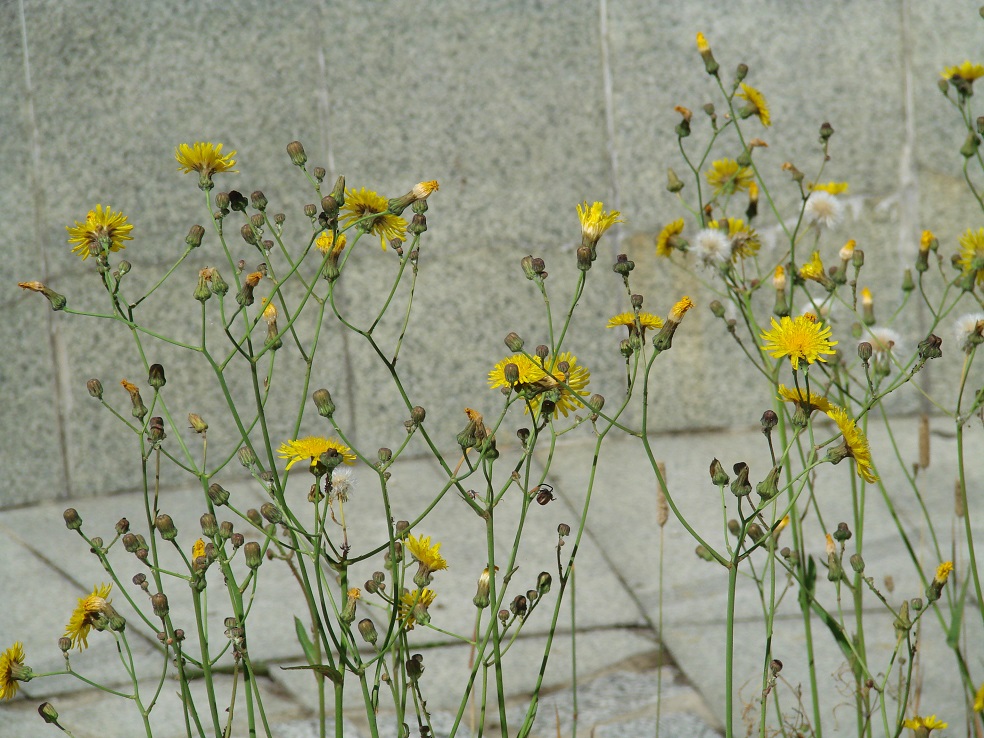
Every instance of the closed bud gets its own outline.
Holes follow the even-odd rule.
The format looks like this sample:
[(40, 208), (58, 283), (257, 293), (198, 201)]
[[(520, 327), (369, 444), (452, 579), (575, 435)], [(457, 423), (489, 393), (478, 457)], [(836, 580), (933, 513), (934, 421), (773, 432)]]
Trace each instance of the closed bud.
[(187, 236), (186, 235), (185, 243), (192, 248), (196, 248), (201, 245), (205, 232), (205, 230), (203, 226), (196, 224), (191, 227)]
[(961, 155), (966, 159), (969, 159), (975, 156), (982, 140), (975, 132), (970, 132), (960, 150)]
[(426, 417), (426, 412), (424, 408), (420, 406), (414, 406), (411, 410), (411, 419), (413, 423), (418, 425), (424, 421)]
[(162, 618), (166, 617), (169, 612), (168, 600), (166, 595), (162, 593), (157, 593), (151, 596), (151, 602), (154, 613), (157, 617)]
[(316, 205), (312, 204), (306, 204), (303, 208), (303, 212), (309, 219), (313, 219), (317, 216), (318, 210)]
[(211, 538), (217, 535), (218, 531), (218, 525), (215, 516), (209, 513), (201, 515), (200, 522), (202, 532), (205, 537)]
[(761, 428), (763, 433), (768, 436), (778, 423), (778, 415), (772, 410), (766, 410), (761, 417)]
[(259, 542), (251, 541), (245, 544), (244, 549), (244, 553), (247, 566), (254, 571), (262, 564), (262, 554)]
[(634, 269), (634, 262), (628, 259), (627, 254), (619, 254), (617, 257), (616, 262), (613, 266), (613, 270), (624, 278)]
[(735, 519), (729, 519), (727, 522), (727, 527), (730, 534), (736, 537), (741, 533), (741, 524)]
[(231, 539), (231, 543), (234, 549), (238, 549), (244, 545), (245, 541), (243, 534), (237, 532), (232, 534)]
[(229, 207), (234, 211), (243, 212), (245, 213), (248, 203), (246, 197), (238, 191), (233, 190), (228, 193), (229, 199)]
[(58, 647), (63, 653), (67, 653), (72, 647), (72, 639), (64, 636), (58, 639)]
[(505, 344), (510, 351), (515, 352), (521, 351), (524, 345), (523, 339), (515, 332), (510, 332), (504, 339)]
[(865, 341), (858, 344), (858, 355), (862, 362), (866, 364), (868, 363), (873, 353), (873, 348), (870, 342)]
[(712, 553), (703, 545), (698, 545), (695, 549), (695, 554), (700, 558), (706, 561), (714, 561), (714, 557)]
[(718, 318), (723, 318), (725, 314), (725, 309), (722, 303), (718, 300), (714, 300), (710, 303), (709, 307), (713, 315)]
[(91, 396), (97, 399), (102, 399), (103, 395), (103, 387), (101, 383), (98, 379), (93, 378), (93, 379), (88, 380), (86, 384), (87, 390)]
[(832, 535), (832, 537), (839, 542), (844, 542), (848, 540), (852, 537), (852, 533), (849, 528), (848, 524), (845, 522), (840, 522)]
[(743, 462), (738, 462), (733, 467), (737, 477), (731, 482), (731, 490), (735, 496), (741, 497), (751, 493), (751, 485), (748, 481), (749, 468), (747, 464)]
[(376, 643), (378, 636), (375, 626), (372, 620), (367, 618), (362, 620), (358, 623), (358, 629), (362, 637), (367, 643), (372, 644)]
[(736, 69), (736, 81), (739, 82), (743, 81), (746, 77), (748, 72), (748, 68), (747, 64), (739, 63)]
[(293, 164), (299, 167), (303, 167), (307, 163), (308, 159), (303, 146), (299, 141), (293, 141), (287, 145), (287, 151)]
[(552, 584), (552, 575), (548, 572), (541, 572), (538, 576), (536, 586), (536, 590), (539, 596), (542, 596), (546, 594), (550, 591)]
[(249, 508), (246, 512), (246, 516), (249, 521), (256, 527), (263, 527), (263, 521), (262, 517), (258, 511), (254, 508)]
[(125, 533), (122, 538), (122, 542), (125, 550), (130, 553), (134, 553), (140, 546), (138, 537), (132, 533)]
[(212, 483), (209, 487), (207, 493), (209, 498), (214, 505), (221, 506), (226, 505), (230, 497), (230, 493), (217, 483)]
[(164, 540), (174, 540), (177, 535), (177, 530), (171, 517), (166, 514), (159, 514), (155, 521), (155, 526), (161, 536)]
[(760, 497), (764, 500), (769, 500), (775, 497), (778, 493), (778, 481), (781, 470), (781, 465), (776, 465), (769, 473), (766, 478), (757, 484), (756, 489)]
[(154, 444), (158, 444), (166, 438), (164, 430), (163, 417), (155, 416), (150, 419), (148, 426), (148, 440)]
[(124, 517), (119, 520), (116, 524), (115, 528), (117, 535), (122, 535), (126, 534), (129, 530), (130, 525), (128, 520)]
[(72, 508), (69, 508), (64, 511), (63, 516), (67, 528), (71, 530), (79, 530), (82, 526), (82, 520), (76, 509)]
[(589, 246), (582, 245), (577, 248), (576, 255), (576, 266), (580, 271), (585, 272), (591, 268), (595, 255), (594, 250)]
[(221, 297), (228, 293), (229, 289), (230, 289), (228, 283), (222, 278), (217, 269), (212, 268), (212, 273), (211, 288), (213, 292)]
[(720, 461), (716, 457), (711, 462), (709, 470), (712, 482), (715, 485), (721, 487), (728, 484), (730, 480), (729, 476), (725, 471)]
[(834, 134), (834, 130), (830, 123), (825, 121), (821, 124), (819, 133), (821, 141), (826, 142)]
[(381, 462), (385, 463), (391, 460), (393, 454), (392, 450), (386, 447), (382, 447), (378, 449), (377, 454), (378, 458)]
[(912, 273), (910, 268), (905, 268), (903, 276), (902, 289), (905, 294), (911, 292), (915, 289), (915, 285)]
[(200, 415), (193, 413), (189, 413), (188, 418), (191, 427), (195, 433), (202, 434), (208, 429), (208, 425)]
[(863, 573), (865, 566), (865, 562), (860, 554), (855, 553), (850, 556), (849, 561), (852, 568), (854, 572), (859, 573)]
[(752, 523), (747, 526), (746, 531), (750, 539), (754, 542), (760, 541), (764, 536), (764, 532), (761, 526), (757, 523)]
[(521, 259), (521, 266), (525, 276), (529, 280), (533, 280), (538, 276), (533, 267), (533, 258), (530, 254)]
[(605, 404), (605, 397), (602, 395), (597, 393), (590, 396), (588, 403), (589, 409), (597, 413), (601, 411)]
[(512, 601), (510, 605), (510, 611), (519, 618), (525, 617), (528, 609), (528, 599), (523, 595), (517, 595)]
[(275, 524), (283, 522), (283, 515), (280, 509), (272, 503), (268, 502), (263, 504), (260, 509), (261, 515), (268, 521)]
[(569, 525), (565, 523), (560, 523), (558, 526), (558, 533), (561, 538), (567, 537), (571, 533), (571, 529)]
[(154, 364), (150, 366), (149, 371), (148, 383), (156, 390), (158, 390), (166, 384), (166, 380), (163, 366), (160, 364)]
[(317, 390), (313, 393), (312, 397), (317, 408), (319, 414), (324, 417), (329, 418), (333, 416), (336, 408), (329, 391), (323, 388)]
[(38, 713), (47, 724), (57, 724), (59, 714), (50, 702), (43, 702), (38, 708)]

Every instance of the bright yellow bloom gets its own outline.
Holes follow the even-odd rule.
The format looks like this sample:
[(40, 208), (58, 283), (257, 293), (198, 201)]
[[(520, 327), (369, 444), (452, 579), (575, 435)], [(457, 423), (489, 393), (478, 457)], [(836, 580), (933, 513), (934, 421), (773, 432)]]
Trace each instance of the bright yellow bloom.
[(801, 278), (821, 282), (827, 278), (827, 274), (818, 251), (814, 251), (809, 262), (801, 266), (799, 270), (799, 275)]
[(703, 33), (698, 32), (696, 36), (696, 43), (698, 51), (702, 53), (708, 51), (710, 48), (708, 43)]
[(973, 706), (974, 712), (984, 712), (984, 682), (976, 693), (975, 700)]
[(695, 306), (690, 297), (684, 296), (672, 307), (669, 316), (669, 320), (676, 323), (679, 323), (687, 312)]
[(849, 186), (847, 182), (839, 182), (831, 181), (824, 183), (812, 183), (808, 186), (810, 191), (823, 191), (833, 195), (838, 195), (848, 193)]
[(624, 222), (619, 211), (605, 211), (603, 203), (595, 201), (590, 207), (585, 200), (584, 205), (578, 204), (576, 207), (581, 226), (583, 240), (592, 244), (597, 243), (601, 236), (606, 231), (615, 223)]
[(761, 246), (759, 237), (755, 230), (748, 226), (740, 218), (728, 218), (721, 221), (714, 220), (707, 224), (710, 229), (722, 229), (722, 226), (726, 226), (728, 235), (732, 242), (731, 257), (732, 261), (736, 262), (740, 259), (752, 256), (758, 252)]
[(191, 559), (193, 563), (199, 557), (205, 556), (206, 545), (203, 539), (200, 538), (196, 540), (193, 546)]
[(778, 394), (780, 399), (785, 402), (791, 402), (809, 412), (813, 410), (819, 410), (825, 413), (830, 412), (838, 406), (833, 405), (823, 396), (811, 391), (807, 394), (806, 390), (794, 388), (788, 388), (780, 384), (778, 387)]
[(411, 534), (408, 538), (406, 546), (413, 557), (431, 571), (436, 571), (448, 569), (447, 561), (439, 554), (441, 543), (437, 542), (432, 545), (430, 536), (421, 536), (419, 539)]
[(857, 426), (855, 422), (843, 408), (835, 407), (826, 414), (835, 422), (843, 436), (846, 454), (853, 457), (856, 463), (856, 471), (859, 477), (870, 483), (876, 482), (879, 478), (873, 471), (869, 444), (864, 434)]
[(925, 729), (924, 735), (928, 735), (929, 731), (948, 728), (948, 723), (937, 720), (935, 715), (924, 717), (916, 716), (903, 722), (903, 726), (916, 731), (920, 729)]
[(406, 240), (407, 222), (401, 217), (388, 212), (389, 205), (387, 200), (374, 191), (363, 188), (359, 190), (347, 189), (345, 195), (345, 202), (340, 211), (345, 214), (342, 223), (346, 228), (359, 221), (363, 221), (357, 226), (366, 232), (379, 236), (382, 249), (386, 248), (387, 241), (396, 239), (402, 241)]
[(353, 464), (357, 457), (349, 448), (337, 440), (320, 437), (311, 436), (282, 443), (278, 451), (280, 458), (289, 459), (286, 470), (290, 469), (295, 463), (307, 460), (314, 467), (321, 455), (332, 449), (338, 452), (345, 464)]
[(78, 603), (66, 627), (64, 635), (72, 639), (72, 645), (77, 647), (80, 651), (87, 646), (87, 637), (97, 618), (104, 613), (111, 600), (107, 599), (112, 586), (111, 584), (104, 584), (100, 586), (95, 586), (91, 594), (83, 598), (78, 598)]
[(771, 126), (771, 117), (769, 109), (764, 97), (759, 90), (743, 82), (741, 85), (741, 92), (737, 93), (737, 96), (747, 101), (751, 109), (751, 113), (757, 116), (765, 127)]
[(920, 241), (919, 250), (924, 253), (929, 251), (933, 242), (936, 238), (934, 234), (929, 230), (924, 230), (921, 235)]
[(945, 584), (954, 568), (952, 561), (947, 561), (939, 564), (933, 579), (941, 584)]
[(399, 616), (406, 630), (412, 630), (417, 622), (413, 612), (415, 606), (419, 604), (426, 610), (432, 603), (436, 597), (436, 592), (428, 588), (424, 588), (413, 591), (404, 590), (399, 602)]
[(671, 242), (673, 238), (680, 235), (684, 228), (684, 221), (682, 218), (671, 222), (664, 227), (657, 236), (656, 243), (656, 255), (659, 257), (669, 257), (673, 251), (674, 247)]
[(945, 79), (949, 80), (957, 78), (971, 83), (984, 75), (984, 65), (975, 64), (967, 60), (957, 66), (947, 67), (941, 72), (941, 76)]
[[(555, 401), (555, 407), (553, 413), (554, 418), (558, 417), (561, 412), (566, 418), (568, 413), (584, 405), (578, 397), (590, 394), (584, 389), (590, 381), (590, 371), (582, 365), (578, 365), (576, 356), (569, 352), (563, 352), (558, 355), (550, 357), (546, 360), (545, 368), (547, 372), (556, 382), (555, 389), (559, 391), (559, 396)], [(529, 401), (535, 412), (538, 412), (543, 395), (537, 395)], [(561, 362), (565, 362), (569, 365), (567, 376), (557, 368)]]
[(490, 388), (507, 387), (512, 386), (505, 377), (505, 367), (509, 364), (515, 364), (518, 370), (518, 376), (517, 385), (531, 385), (543, 379), (547, 376), (541, 365), (522, 354), (517, 354), (499, 361), (489, 373), (488, 380)]
[(72, 252), (79, 254), (84, 261), (91, 254), (105, 254), (111, 251), (115, 252), (125, 248), (124, 241), (132, 240), (130, 233), (133, 227), (122, 212), (113, 213), (109, 205), (104, 212), (101, 204), (97, 204), (95, 209), (89, 211), (84, 223), (76, 221), (75, 225), (66, 227), (70, 237), (67, 242), (73, 245)]
[(761, 347), (769, 352), (774, 359), (789, 356), (793, 370), (798, 370), (800, 360), (810, 364), (817, 361), (826, 362), (825, 355), (835, 354), (833, 347), (838, 341), (830, 341), (831, 327), (816, 322), (808, 316), (800, 316), (793, 318), (784, 315), (778, 323), (775, 318), (771, 319), (771, 330), (762, 332), (761, 337), (767, 343)]
[(336, 239), (331, 231), (324, 231), (318, 235), (315, 241), (315, 245), (321, 253), (326, 255), (330, 252), (334, 254), (337, 254), (344, 250), (346, 243), (346, 235), (340, 232)]
[[(630, 336), (637, 333), (635, 318), (634, 313), (629, 312), (625, 312), (612, 317), (608, 322), (606, 327), (613, 328), (620, 326), (626, 326)], [(638, 317), (642, 330), (643, 337), (647, 329), (657, 329), (663, 326), (663, 321), (659, 316), (646, 312), (641, 312)]]
[(175, 152), (175, 158), (179, 165), (179, 170), (186, 174), (194, 170), (200, 174), (199, 187), (204, 190), (212, 189), (212, 174), (217, 173), (236, 171), (232, 169), (236, 162), (232, 157), (236, 154), (236, 150), (223, 155), (222, 150), (223, 144), (214, 145), (210, 142), (197, 142), (192, 145), (186, 144), (179, 145)]
[(33, 676), (31, 669), (24, 666), (25, 653), (21, 642), (16, 642), (0, 655), (0, 700), (10, 700), (15, 696), (19, 688), (18, 681), (29, 681)]
[(708, 182), (714, 189), (715, 194), (732, 194), (738, 190), (748, 190), (750, 185), (754, 180), (754, 175), (750, 167), (742, 167), (733, 159), (726, 158), (712, 162), (712, 168), (705, 172), (705, 176)]
[(976, 270), (976, 277), (975, 282), (979, 285), (984, 283), (984, 228), (980, 228), (976, 233), (969, 229), (958, 239), (961, 247), (959, 262), (965, 274)]

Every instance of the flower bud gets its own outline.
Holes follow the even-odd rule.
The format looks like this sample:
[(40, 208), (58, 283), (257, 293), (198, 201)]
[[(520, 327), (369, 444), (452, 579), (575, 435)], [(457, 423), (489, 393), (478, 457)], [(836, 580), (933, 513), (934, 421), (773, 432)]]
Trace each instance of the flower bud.
[(505, 344), (510, 351), (515, 352), (521, 351), (524, 345), (523, 339), (515, 332), (510, 332), (504, 339)]
[(826, 142), (835, 132), (833, 128), (830, 123), (825, 121), (821, 124), (819, 132), (820, 140)]
[(731, 483), (731, 490), (735, 496), (740, 497), (747, 495), (751, 493), (751, 485), (748, 481), (749, 468), (747, 464), (743, 462), (737, 462), (733, 468), (737, 476)]
[(539, 596), (542, 596), (546, 594), (550, 591), (552, 584), (552, 575), (548, 572), (542, 572), (537, 576), (536, 590)]
[(710, 464), (710, 474), (712, 482), (715, 486), (723, 487), (729, 483), (730, 479), (729, 475), (726, 473), (720, 461), (715, 457)]
[(245, 544), (244, 549), (244, 553), (247, 566), (254, 571), (262, 564), (262, 554), (259, 542), (251, 541)]
[(270, 522), (275, 524), (283, 522), (283, 515), (280, 509), (272, 503), (268, 502), (263, 504), (260, 509), (260, 512), (263, 517)]
[(103, 395), (103, 387), (101, 383), (98, 379), (93, 378), (93, 379), (88, 380), (86, 384), (87, 390), (92, 397), (98, 399), (102, 399)]
[(852, 533), (849, 528), (848, 524), (845, 522), (840, 522), (832, 535), (833, 539), (839, 542), (844, 542), (848, 540), (852, 537)]
[(196, 248), (201, 245), (205, 232), (205, 230), (203, 226), (196, 224), (190, 227), (190, 229), (186, 237), (185, 242), (190, 248)]
[(375, 626), (372, 620), (367, 618), (362, 620), (358, 623), (358, 629), (362, 637), (367, 643), (372, 644), (376, 643), (378, 636)]
[(50, 702), (43, 702), (38, 708), (38, 713), (47, 724), (57, 724), (59, 716), (58, 712)]
[(130, 553), (134, 553), (140, 546), (140, 542), (136, 534), (130, 533), (125, 533), (122, 538), (122, 542), (125, 550)]
[(166, 438), (164, 430), (163, 417), (155, 416), (150, 419), (148, 426), (148, 440), (155, 445), (158, 444)]
[(336, 407), (328, 390), (323, 388), (315, 391), (312, 396), (315, 404), (320, 415), (327, 418), (331, 418), (336, 410)]
[(571, 529), (569, 525), (565, 523), (560, 523), (557, 528), (559, 537), (564, 538), (571, 534)]
[(155, 521), (155, 527), (161, 535), (164, 540), (174, 540), (177, 535), (177, 530), (171, 517), (166, 514), (159, 514)]
[(230, 497), (230, 493), (217, 483), (212, 483), (209, 487), (207, 492), (208, 496), (212, 503), (218, 506), (226, 505)]
[(579, 270), (583, 272), (590, 270), (596, 253), (588, 246), (579, 246), (576, 252), (576, 265)]
[(299, 167), (304, 167), (308, 160), (306, 153), (302, 144), (298, 141), (293, 141), (287, 145), (287, 151), (293, 164)]
[(773, 499), (778, 493), (778, 485), (779, 475), (781, 471), (781, 464), (772, 468), (766, 478), (757, 484), (756, 490), (759, 495), (764, 501)]
[(859, 573), (863, 573), (865, 566), (865, 562), (860, 554), (855, 553), (850, 556), (849, 561), (852, 568), (854, 572)]
[(613, 266), (613, 271), (625, 278), (627, 277), (634, 268), (634, 261), (629, 260), (626, 254), (618, 254), (616, 262)]
[(67, 528), (71, 530), (79, 530), (82, 526), (82, 520), (76, 509), (72, 508), (69, 508), (64, 511), (63, 516)]
[(407, 676), (411, 683), (417, 683), (424, 669), (423, 660), (420, 654), (416, 654), (406, 662), (406, 670)]
[(766, 410), (761, 417), (761, 428), (764, 435), (768, 436), (778, 423), (778, 415), (772, 410)]
[(218, 525), (215, 516), (209, 513), (204, 513), (200, 519), (200, 523), (203, 535), (208, 538), (211, 538), (217, 535), (218, 531)]
[(411, 410), (411, 419), (414, 424), (418, 425), (424, 421), (426, 417), (426, 411), (423, 407), (419, 406), (414, 406)]
[(510, 605), (510, 611), (519, 618), (524, 618), (528, 610), (528, 599), (523, 595), (517, 595), (512, 601)]
[(723, 318), (725, 314), (725, 308), (719, 300), (714, 300), (710, 303), (709, 307), (713, 315), (718, 318)]
[(942, 339), (931, 333), (928, 337), (918, 344), (918, 353), (921, 359), (928, 360), (941, 357), (942, 353), (941, 349)]

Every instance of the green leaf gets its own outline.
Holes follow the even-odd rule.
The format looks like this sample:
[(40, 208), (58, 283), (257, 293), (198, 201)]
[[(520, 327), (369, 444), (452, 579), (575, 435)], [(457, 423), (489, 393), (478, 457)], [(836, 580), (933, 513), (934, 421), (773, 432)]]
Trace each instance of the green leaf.
[(304, 652), (306, 659), (309, 664), (313, 665), (317, 663), (319, 659), (314, 645), (310, 639), (302, 622), (296, 615), (294, 618), (295, 632), (298, 640)]
[(342, 685), (343, 679), (341, 672), (334, 668), (326, 665), (313, 664), (313, 665), (289, 667), (279, 667), (283, 670), (311, 670), (328, 678), (337, 685)]

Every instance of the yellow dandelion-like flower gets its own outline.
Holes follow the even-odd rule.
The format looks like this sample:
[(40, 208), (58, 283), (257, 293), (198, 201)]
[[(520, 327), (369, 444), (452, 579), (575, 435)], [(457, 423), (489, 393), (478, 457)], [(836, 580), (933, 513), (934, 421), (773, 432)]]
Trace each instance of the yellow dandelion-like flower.
[(756, 115), (764, 126), (768, 128), (771, 124), (771, 117), (769, 109), (764, 97), (759, 90), (743, 82), (741, 85), (741, 92), (737, 92), (737, 96), (747, 101), (748, 105), (746, 109), (749, 115)]
[(681, 218), (666, 225), (659, 233), (656, 240), (656, 255), (659, 257), (669, 257), (674, 249), (673, 240), (682, 233), (685, 224), (683, 219)]
[(733, 159), (726, 158), (712, 162), (712, 168), (705, 172), (705, 176), (709, 184), (713, 187), (715, 194), (724, 194), (729, 195), (739, 190), (748, 190), (750, 185), (754, 180), (754, 175), (750, 167), (742, 167)]
[(916, 716), (903, 722), (903, 726), (911, 729), (915, 731), (924, 730), (923, 735), (928, 735), (929, 731), (948, 728), (948, 724), (937, 719), (935, 715), (925, 716), (927, 717)]
[(841, 182), (831, 181), (824, 183), (813, 183), (809, 184), (808, 189), (811, 191), (822, 191), (834, 195), (846, 194), (850, 185), (846, 182)]
[(206, 545), (203, 539), (199, 538), (193, 545), (191, 558), (193, 563), (199, 557), (205, 556)]
[(502, 387), (512, 387), (505, 375), (505, 369), (507, 365), (512, 364), (516, 365), (518, 372), (517, 385), (532, 385), (544, 379), (547, 375), (541, 365), (523, 354), (517, 354), (500, 360), (489, 373), (488, 378), (489, 385), (491, 389)]
[(210, 142), (197, 142), (191, 145), (187, 144), (180, 144), (175, 151), (175, 158), (179, 165), (179, 171), (186, 173), (194, 171), (200, 174), (199, 187), (204, 190), (209, 190), (213, 187), (212, 174), (237, 171), (232, 169), (236, 162), (232, 157), (236, 154), (236, 150), (223, 155), (222, 151), (223, 143), (214, 145)]
[(589, 244), (595, 244), (606, 231), (615, 223), (624, 222), (619, 211), (605, 211), (603, 203), (595, 201), (590, 207), (585, 200), (584, 205), (578, 204), (576, 207), (582, 230), (582, 240)]
[(85, 222), (76, 222), (74, 226), (66, 226), (69, 236), (68, 242), (72, 247), (72, 252), (79, 254), (84, 261), (90, 254), (105, 254), (111, 251), (115, 252), (125, 248), (124, 241), (132, 240), (130, 233), (133, 227), (122, 212), (113, 212), (111, 206), (106, 206), (105, 211), (100, 203), (94, 209), (88, 212)]
[(801, 266), (798, 273), (801, 278), (820, 282), (824, 281), (827, 277), (826, 271), (822, 262), (819, 251), (814, 251), (809, 262)]
[(975, 282), (979, 285), (984, 283), (984, 228), (980, 228), (976, 233), (969, 228), (959, 239), (961, 248), (959, 258), (959, 262), (965, 274), (976, 272)]
[(984, 77), (984, 65), (976, 64), (966, 60), (962, 64), (955, 66), (947, 67), (940, 73), (944, 79), (951, 80), (956, 78), (971, 83), (979, 78)]
[(826, 413), (837, 425), (844, 438), (845, 450), (846, 454), (854, 458), (856, 463), (856, 470), (859, 477), (870, 483), (876, 482), (878, 477), (873, 470), (870, 450), (868, 442), (864, 434), (857, 426), (855, 422), (843, 408), (836, 407)]
[(293, 465), (301, 461), (308, 461), (312, 467), (317, 463), (321, 455), (332, 449), (338, 452), (346, 464), (353, 464), (357, 457), (349, 448), (336, 439), (310, 436), (282, 443), (278, 451), (280, 458), (289, 459), (286, 470), (290, 469)]
[(699, 32), (696, 35), (696, 45), (699, 52), (703, 53), (709, 51), (710, 47), (703, 33)]
[(19, 688), (19, 681), (30, 681), (34, 675), (30, 667), (24, 665), (26, 656), (21, 642), (15, 642), (0, 655), (0, 700), (10, 700), (15, 696)]
[(808, 393), (804, 390), (793, 387), (789, 388), (780, 384), (778, 387), (778, 395), (781, 400), (785, 402), (791, 402), (809, 412), (817, 410), (827, 413), (838, 407), (829, 402), (825, 397), (811, 391)]
[(735, 218), (728, 218), (721, 221), (711, 221), (707, 226), (712, 229), (726, 229), (732, 245), (731, 252), (731, 259), (734, 263), (741, 259), (753, 256), (761, 249), (761, 242), (756, 231), (744, 223), (743, 219)]
[(399, 602), (399, 616), (406, 630), (412, 630), (417, 621), (414, 614), (414, 610), (417, 605), (421, 605), (425, 610), (432, 604), (436, 597), (436, 592), (427, 588), (422, 588), (414, 591), (404, 590)]
[(430, 536), (421, 536), (419, 539), (411, 534), (408, 538), (406, 546), (413, 557), (431, 571), (436, 571), (448, 569), (447, 561), (439, 554), (441, 543), (437, 542), (432, 545)]
[(695, 306), (691, 299), (685, 295), (672, 307), (669, 316), (669, 320), (676, 323), (680, 322), (685, 314)]
[(952, 561), (941, 562), (935, 573), (934, 578), (935, 581), (941, 584), (945, 584), (953, 570), (953, 565)]
[(331, 231), (324, 231), (315, 239), (315, 245), (321, 253), (326, 255), (330, 253), (336, 254), (345, 249), (347, 239), (345, 234), (341, 233), (335, 237)]
[[(614, 328), (620, 326), (626, 326), (630, 336), (637, 334), (635, 317), (634, 313), (628, 312), (624, 312), (612, 317), (607, 324), (606, 328)], [(662, 327), (663, 323), (662, 318), (653, 314), (646, 312), (641, 312), (638, 317), (642, 330), (643, 337), (647, 329), (658, 329)]]
[(775, 358), (789, 357), (793, 369), (798, 371), (800, 360), (810, 364), (817, 361), (826, 362), (825, 356), (836, 353), (832, 347), (838, 343), (830, 340), (831, 327), (816, 322), (806, 315), (793, 318), (784, 315), (778, 323), (775, 318), (771, 319), (771, 329), (762, 333), (761, 337), (766, 343), (761, 348), (767, 351)]
[(920, 252), (925, 253), (929, 251), (933, 243), (936, 239), (935, 235), (929, 229), (922, 231), (919, 247)]
[(70, 618), (65, 631), (64, 635), (72, 640), (72, 645), (77, 647), (80, 651), (88, 647), (87, 638), (97, 618), (102, 615), (111, 601), (107, 598), (113, 585), (107, 584), (95, 587), (90, 595), (78, 599), (78, 603)]
[(340, 211), (345, 214), (341, 223), (346, 228), (361, 220), (358, 227), (366, 232), (379, 236), (381, 247), (385, 249), (388, 241), (395, 240), (406, 241), (407, 222), (401, 217), (387, 211), (390, 205), (386, 199), (374, 191), (363, 188), (359, 190), (347, 189), (345, 195), (345, 203)]
[(975, 696), (975, 700), (973, 706), (973, 710), (976, 712), (984, 712), (984, 682), (981, 686)]

